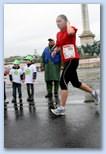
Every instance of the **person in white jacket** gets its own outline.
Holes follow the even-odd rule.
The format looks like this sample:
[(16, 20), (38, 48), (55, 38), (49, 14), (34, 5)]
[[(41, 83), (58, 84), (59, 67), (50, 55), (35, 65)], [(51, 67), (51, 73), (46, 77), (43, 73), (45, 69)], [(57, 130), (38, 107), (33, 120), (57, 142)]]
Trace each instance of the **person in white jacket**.
[(31, 55), (27, 55), (29, 56), (26, 56), (25, 61), (26, 59), (26, 64), (24, 68), (24, 78), (27, 88), (27, 92), (28, 96), (27, 100), (31, 105), (34, 101), (34, 83), (36, 79), (37, 73), (36, 69), (36, 65), (34, 64), (33, 64), (32, 60), (33, 62), (33, 57)]

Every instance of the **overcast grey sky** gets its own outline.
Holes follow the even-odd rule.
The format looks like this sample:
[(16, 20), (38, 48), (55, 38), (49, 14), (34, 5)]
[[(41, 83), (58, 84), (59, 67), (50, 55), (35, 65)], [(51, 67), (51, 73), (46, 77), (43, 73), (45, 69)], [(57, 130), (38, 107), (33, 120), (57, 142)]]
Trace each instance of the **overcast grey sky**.
[[(79, 4), (5, 4), (4, 9), (4, 57), (14, 56), (16, 55), (20, 55), (24, 56), (25, 55), (34, 53), (35, 48), (40, 55), (48, 42), (47, 41), (48, 38), (51, 37), (55, 39), (56, 33), (59, 31), (56, 25), (56, 19), (57, 15), (62, 14), (68, 15), (67, 16), (71, 23), (71, 24), (78, 28), (77, 37), (77, 44), (80, 45), (80, 41), (78, 35), (80, 35), (82, 31), (81, 7), (81, 5)], [(100, 5), (98, 4), (91, 4), (89, 5), (88, 6), (89, 10), (90, 26), (92, 32), (96, 35), (95, 40), (99, 40), (100, 38)]]

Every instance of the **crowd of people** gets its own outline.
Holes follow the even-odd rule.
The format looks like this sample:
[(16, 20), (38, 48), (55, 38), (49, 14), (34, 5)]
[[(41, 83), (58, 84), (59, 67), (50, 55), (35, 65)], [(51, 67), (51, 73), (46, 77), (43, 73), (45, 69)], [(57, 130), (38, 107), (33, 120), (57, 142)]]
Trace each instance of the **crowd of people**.
[[(61, 30), (57, 33), (56, 43), (52, 38), (48, 39), (49, 42), (47, 47), (44, 50), (42, 56), (42, 68), (45, 72), (45, 81), (47, 89), (47, 94), (45, 97), (49, 99), (49, 100), (51, 111), (55, 116), (65, 115), (65, 108), (68, 96), (68, 84), (70, 81), (73, 86), (91, 94), (94, 98), (95, 100), (95, 104), (97, 108), (97, 110), (99, 110), (100, 100), (99, 93), (98, 95), (97, 91), (81, 81), (80, 81), (78, 77), (77, 70), (79, 63), (80, 56), (78, 52), (78, 50), (76, 46), (76, 38), (77, 28), (71, 25), (71, 24), (68, 20), (68, 18), (64, 15), (59, 15), (56, 20), (57, 27)], [(9, 76), (12, 83), (13, 93), (13, 98), (12, 102), (16, 105), (16, 90), (18, 90), (20, 105), (21, 108), (22, 106), (22, 101), (21, 84), (21, 80), (26, 83), (27, 89), (28, 97), (27, 101), (31, 104), (33, 104), (34, 100), (34, 86), (33, 84), (36, 78), (37, 72), (36, 74), (36, 69), (35, 64), (32, 63), (32, 56), (28, 56), (24, 59), (26, 60), (26, 64), (23, 70), (22, 71), (19, 65), (19, 61), (17, 60), (14, 61), (14, 65), (10, 71)], [(54, 109), (53, 102), (53, 96), (55, 97), (55, 101), (57, 105)], [(60, 76), (60, 73), (61, 67), (61, 63), (63, 66), (63, 70)], [(59, 84), (61, 89), (60, 96), (60, 102), (59, 99)], [(53, 91), (53, 85), (54, 87), (54, 94)]]

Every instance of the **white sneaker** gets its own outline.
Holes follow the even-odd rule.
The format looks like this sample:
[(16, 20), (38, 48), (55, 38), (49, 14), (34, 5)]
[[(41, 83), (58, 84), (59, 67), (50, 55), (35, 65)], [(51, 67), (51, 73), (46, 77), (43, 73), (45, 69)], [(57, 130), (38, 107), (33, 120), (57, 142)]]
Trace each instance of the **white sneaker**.
[(94, 96), (95, 101), (96, 113), (99, 114), (100, 114), (100, 97), (97, 91), (94, 91), (92, 94), (93, 98)]
[(55, 109), (51, 109), (51, 111), (54, 115), (58, 116), (63, 115), (65, 115), (65, 109), (61, 108), (62, 107), (58, 107)]
[(95, 103), (96, 105), (100, 104), (100, 97), (97, 91), (93, 91), (92, 95), (94, 98), (96, 102)]

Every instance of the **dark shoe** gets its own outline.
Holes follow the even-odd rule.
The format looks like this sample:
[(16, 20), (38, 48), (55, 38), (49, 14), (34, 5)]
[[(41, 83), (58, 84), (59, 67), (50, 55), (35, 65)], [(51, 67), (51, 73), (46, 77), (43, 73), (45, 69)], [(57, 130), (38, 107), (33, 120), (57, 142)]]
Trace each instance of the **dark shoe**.
[(17, 103), (14, 103), (14, 109), (17, 111), (18, 110)]
[(34, 98), (32, 96), (30, 99), (31, 102), (34, 102)]
[(6, 98), (4, 101), (4, 104), (9, 104), (9, 102)]
[(55, 107), (53, 103), (54, 102), (52, 102), (48, 104), (49, 109), (55, 109)]
[(20, 110), (23, 110), (23, 104), (20, 104)]
[(12, 103), (16, 103), (16, 99), (14, 97), (12, 100)]
[(27, 98), (27, 101), (30, 102), (30, 98)]
[(45, 94), (45, 98), (49, 98), (49, 97), (48, 93), (46, 96)]
[(34, 99), (33, 100), (29, 102), (30, 107), (31, 106), (35, 106)]
[(22, 99), (20, 98), (19, 97), (19, 102), (22, 103)]
[(34, 101), (33, 97), (31, 97), (26, 99), (28, 100), (26, 101), (30, 102)]

